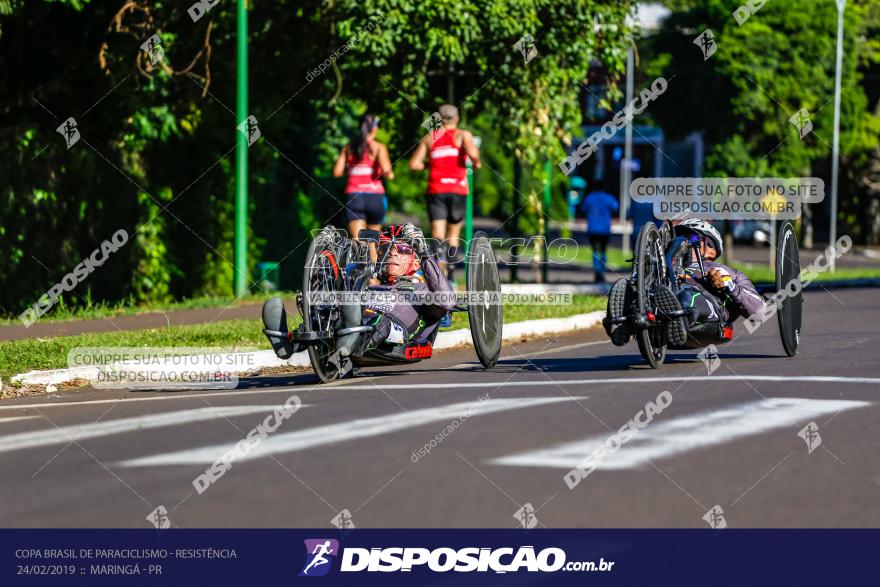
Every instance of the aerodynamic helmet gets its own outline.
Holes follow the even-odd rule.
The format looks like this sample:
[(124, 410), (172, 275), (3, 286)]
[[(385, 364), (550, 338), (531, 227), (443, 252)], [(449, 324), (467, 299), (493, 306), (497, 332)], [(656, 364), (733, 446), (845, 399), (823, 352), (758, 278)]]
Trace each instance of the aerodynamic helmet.
[(689, 219), (682, 222), (676, 226), (676, 234), (681, 234), (681, 232), (692, 232), (709, 239), (713, 244), (720, 258), (723, 254), (723, 240), (721, 234), (713, 225), (706, 221), (698, 219)]

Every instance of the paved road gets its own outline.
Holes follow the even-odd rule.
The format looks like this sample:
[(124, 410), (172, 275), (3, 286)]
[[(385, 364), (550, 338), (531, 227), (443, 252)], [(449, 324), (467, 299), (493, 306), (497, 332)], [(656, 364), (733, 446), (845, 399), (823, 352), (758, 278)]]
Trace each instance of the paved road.
[[(148, 513), (161, 504), (178, 527), (328, 527), (339, 511), (348, 510), (356, 527), (516, 527), (515, 513), (528, 503), (539, 523), (551, 527), (701, 527), (710, 507), (732, 527), (880, 526), (880, 462), (877, 458), (880, 378), (877, 290), (808, 293), (801, 355), (784, 358), (774, 322), (749, 336), (742, 327), (712, 374), (694, 352), (675, 353), (661, 371), (643, 367), (634, 344), (620, 349), (606, 343), (601, 332), (509, 345), (497, 370), (481, 371), (468, 351), (448, 351), (410, 372), (394, 369), (329, 386), (313, 386), (311, 375), (253, 378), (236, 391), (171, 393), (86, 391), (56, 396), (3, 401), (0, 410), (0, 526), (146, 527)], [(199, 496), (193, 480), (294, 393), (304, 406)], [(634, 417), (666, 390), (672, 395), (668, 407), (571, 491), (562, 478), (567, 471)], [(810, 446), (797, 433), (811, 422), (815, 424)]]

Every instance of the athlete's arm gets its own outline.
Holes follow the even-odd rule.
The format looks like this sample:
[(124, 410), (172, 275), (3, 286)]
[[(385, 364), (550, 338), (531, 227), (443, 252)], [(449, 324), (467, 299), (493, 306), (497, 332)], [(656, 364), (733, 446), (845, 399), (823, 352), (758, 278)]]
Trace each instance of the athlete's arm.
[(387, 146), (383, 144), (378, 144), (378, 161), (382, 171), (382, 175), (389, 180), (394, 178), (394, 175), (389, 153)]
[(341, 177), (344, 175), (348, 153), (348, 146), (346, 145), (341, 149), (334, 166), (333, 171), (333, 177)]
[(424, 162), (428, 152), (428, 146), (427, 141), (429, 140), (426, 135), (419, 143), (409, 162), (410, 169), (418, 171), (424, 170), (425, 166)]
[(427, 257), (422, 264), (422, 270), (425, 277), (426, 289), (437, 294), (432, 305), (428, 306), (424, 306), (420, 309), (424, 314), (438, 319), (441, 318), (455, 307), (456, 301), (455, 293), (445, 274), (439, 265), (436, 259), (432, 257)]
[(475, 169), (481, 168), (480, 152), (473, 139), (472, 133), (468, 131), (463, 131), (463, 146), (468, 156), (471, 160)]
[(765, 310), (765, 302), (747, 276), (743, 273), (719, 264), (707, 273), (709, 284), (719, 290), (726, 292), (728, 300), (732, 303), (737, 313), (745, 317), (749, 317), (761, 313)]

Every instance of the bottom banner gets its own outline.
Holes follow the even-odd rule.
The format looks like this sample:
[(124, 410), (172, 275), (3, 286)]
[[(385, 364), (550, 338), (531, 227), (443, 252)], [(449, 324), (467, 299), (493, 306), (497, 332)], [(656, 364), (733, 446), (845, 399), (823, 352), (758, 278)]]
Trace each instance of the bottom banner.
[(848, 585), (877, 584), (875, 558), (880, 541), (880, 530), (482, 530), (258, 529), (75, 530), (0, 530), (0, 585), (223, 585), (272, 583), (312, 585), (632, 585), (644, 584), (673, 585)]

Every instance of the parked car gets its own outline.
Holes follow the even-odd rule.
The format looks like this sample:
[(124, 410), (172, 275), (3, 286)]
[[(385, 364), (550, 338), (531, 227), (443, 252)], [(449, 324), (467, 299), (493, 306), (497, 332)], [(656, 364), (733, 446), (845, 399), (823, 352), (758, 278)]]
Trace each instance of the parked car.
[(755, 245), (770, 245), (770, 237), (772, 229), (771, 222), (766, 220), (735, 220), (731, 221), (732, 227), (731, 233), (735, 242), (742, 243), (747, 243)]

